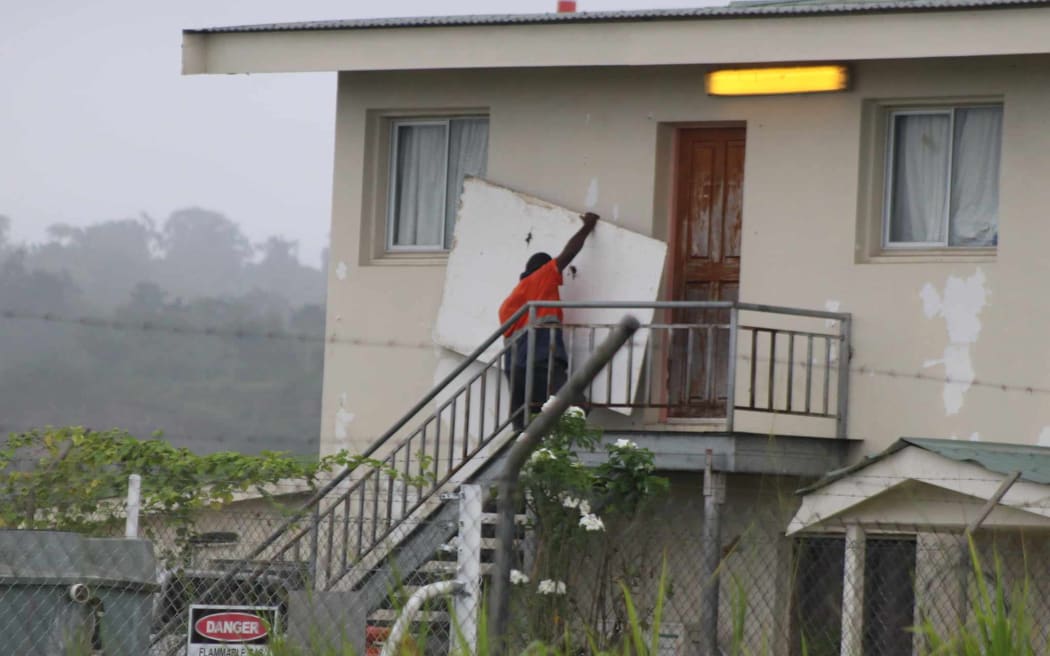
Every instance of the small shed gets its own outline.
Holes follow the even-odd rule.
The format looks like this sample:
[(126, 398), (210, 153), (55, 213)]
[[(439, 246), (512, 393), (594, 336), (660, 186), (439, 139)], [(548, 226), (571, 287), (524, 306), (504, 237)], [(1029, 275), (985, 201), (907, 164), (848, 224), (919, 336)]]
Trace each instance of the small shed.
[[(980, 585), (1001, 586), (1015, 605), (1019, 594), (1026, 595), (1025, 608), (1035, 627), (1050, 626), (1050, 469), (1050, 448), (1027, 445), (903, 437), (885, 450), (844, 469), (833, 471), (800, 492), (803, 501), (786, 529), (799, 546), (798, 586), (807, 593), (794, 615), (827, 642), (839, 641), (841, 654), (880, 653), (921, 653), (923, 636), (914, 628), (924, 625), (943, 636), (958, 631), (974, 619)], [(1047, 644), (1047, 628), (1036, 628), (1041, 644)]]

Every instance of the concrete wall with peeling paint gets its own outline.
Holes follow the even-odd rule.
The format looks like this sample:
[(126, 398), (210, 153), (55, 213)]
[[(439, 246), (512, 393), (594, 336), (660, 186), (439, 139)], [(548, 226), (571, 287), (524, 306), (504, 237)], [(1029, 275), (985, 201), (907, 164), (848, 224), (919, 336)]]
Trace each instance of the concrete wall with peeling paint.
[[(1050, 59), (1041, 56), (855, 63), (853, 90), (838, 94), (757, 98), (712, 98), (704, 95), (702, 67), (539, 69), (341, 73), (339, 80), (328, 327), (328, 335), (371, 344), (331, 343), (326, 356), (322, 450), (362, 449), (432, 385), (440, 354), (430, 344), (444, 277), (443, 258), (423, 255), (391, 257), (381, 254), (386, 158), (383, 116), (481, 110), (491, 116), (488, 179), (571, 208), (590, 208), (632, 230), (661, 239), (669, 234), (673, 126), (732, 122), (747, 124), (741, 300), (817, 309), (836, 307), (855, 316), (849, 433), (872, 453), (902, 435), (1033, 443), (1050, 441), (1050, 344), (1045, 336), (1050, 304), (1041, 288), (1049, 278), (1050, 190)], [(870, 192), (865, 183), (876, 157), (867, 138), (872, 101), (931, 100), (1003, 99), (1004, 111), (999, 247), (997, 253), (873, 258), (864, 250)]]

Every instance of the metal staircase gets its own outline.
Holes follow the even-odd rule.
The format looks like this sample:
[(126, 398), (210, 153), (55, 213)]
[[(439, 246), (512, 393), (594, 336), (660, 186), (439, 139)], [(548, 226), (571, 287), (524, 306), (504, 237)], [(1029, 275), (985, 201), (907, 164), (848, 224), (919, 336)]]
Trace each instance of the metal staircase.
[[(508, 396), (502, 385), (504, 356), (518, 348), (518, 344), (499, 345), (503, 333), (528, 311), (524, 307), (498, 329), (360, 456), (380, 463), (349, 468), (338, 474), (267, 538), (196, 597), (200, 599), (255, 599), (261, 583), (286, 578), (290, 568), (299, 572), (312, 591), (354, 591), (358, 606), (376, 610), (398, 583), (398, 576), (415, 572), (456, 534), (457, 504), (447, 498), (462, 483), (492, 484), (500, 473), (504, 451), (514, 433)], [(185, 614), (170, 618), (155, 635), (154, 645), (183, 630)]]
[[(256, 548), (235, 563), (197, 598), (210, 600), (221, 590), (224, 597), (250, 599), (261, 582), (286, 579), (291, 569), (315, 592), (353, 592), (356, 603), (374, 612), (397, 584), (399, 576), (416, 572), (456, 533), (457, 507), (447, 497), (462, 483), (493, 484), (501, 471), (505, 453), (515, 433), (505, 381), (504, 356), (514, 357), (522, 339), (501, 345), (502, 334), (527, 314), (532, 325), (539, 306), (573, 307), (573, 303), (542, 303), (525, 305), (493, 333), (361, 455), (381, 463), (347, 469), (337, 475)], [(592, 388), (591, 404), (615, 408), (667, 409), (672, 403), (695, 403), (721, 408), (730, 433), (736, 411), (794, 415), (829, 420), (837, 437), (844, 437), (849, 358), (835, 355), (849, 352), (849, 315), (725, 302), (605, 303), (606, 308), (648, 308), (661, 312), (689, 310), (697, 317), (685, 323), (655, 319), (641, 329), (647, 341), (627, 344), (621, 370), (608, 366), (604, 384), (611, 391), (614, 378), (639, 381), (636, 391), (628, 381), (624, 398), (614, 399), (609, 390), (599, 403)], [(669, 343), (687, 344), (684, 393), (680, 401), (655, 392), (676, 370), (659, 371)], [(595, 333), (607, 325), (565, 325), (567, 343), (595, 344)], [(186, 617), (173, 617), (157, 634), (154, 644), (181, 630)], [(774, 391), (774, 381), (786, 380), (786, 405)], [(737, 360), (750, 362), (745, 379), (737, 374)], [(714, 356), (718, 344), (728, 349), (723, 362)], [(534, 343), (536, 332), (548, 328), (529, 328), (528, 343)], [(787, 349), (787, 360), (777, 356), (777, 346)], [(575, 307), (600, 307), (599, 303), (576, 303)], [(736, 387), (742, 387), (742, 400), (734, 401)], [(704, 359), (693, 360), (694, 343)], [(761, 395), (754, 394), (764, 380), (769, 380)], [(688, 380), (702, 380), (691, 392)], [(786, 320), (808, 324), (781, 326)], [(748, 323), (740, 321), (741, 312), (751, 318)], [(530, 374), (525, 390), (533, 388)]]

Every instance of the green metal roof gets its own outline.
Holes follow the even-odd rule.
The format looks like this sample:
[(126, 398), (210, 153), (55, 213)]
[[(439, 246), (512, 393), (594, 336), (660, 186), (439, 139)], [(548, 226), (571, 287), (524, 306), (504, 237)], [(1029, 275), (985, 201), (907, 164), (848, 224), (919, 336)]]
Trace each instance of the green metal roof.
[(829, 472), (814, 484), (798, 490), (799, 495), (811, 492), (826, 486), (910, 446), (922, 449), (952, 460), (976, 464), (990, 471), (1006, 475), (1019, 471), (1022, 480), (1042, 484), (1050, 484), (1050, 448), (1030, 445), (928, 438), (901, 438), (883, 452), (869, 456), (848, 467)]

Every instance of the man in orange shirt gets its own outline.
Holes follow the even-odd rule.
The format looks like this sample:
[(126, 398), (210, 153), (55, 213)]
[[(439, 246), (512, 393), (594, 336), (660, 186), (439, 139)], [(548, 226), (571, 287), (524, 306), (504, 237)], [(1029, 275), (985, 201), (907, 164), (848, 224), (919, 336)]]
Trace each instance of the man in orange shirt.
[[(598, 214), (588, 213), (580, 217), (584, 224), (568, 241), (556, 259), (545, 253), (536, 253), (530, 257), (516, 287), (504, 301), (499, 310), (500, 323), (504, 323), (525, 304), (532, 301), (560, 301), (559, 288), (563, 282), (562, 273), (580, 251), (599, 219)], [(567, 380), (568, 359), (561, 330), (557, 328), (563, 321), (562, 308), (537, 308), (537, 317), (532, 391), (530, 405), (535, 413), (551, 394), (555, 394)], [(524, 404), (528, 357), (527, 325), (529, 318), (527, 312), (504, 333), (506, 345), (515, 345), (505, 353), (504, 369), (511, 387), (511, 411), (515, 428), (520, 431), (524, 426)]]

